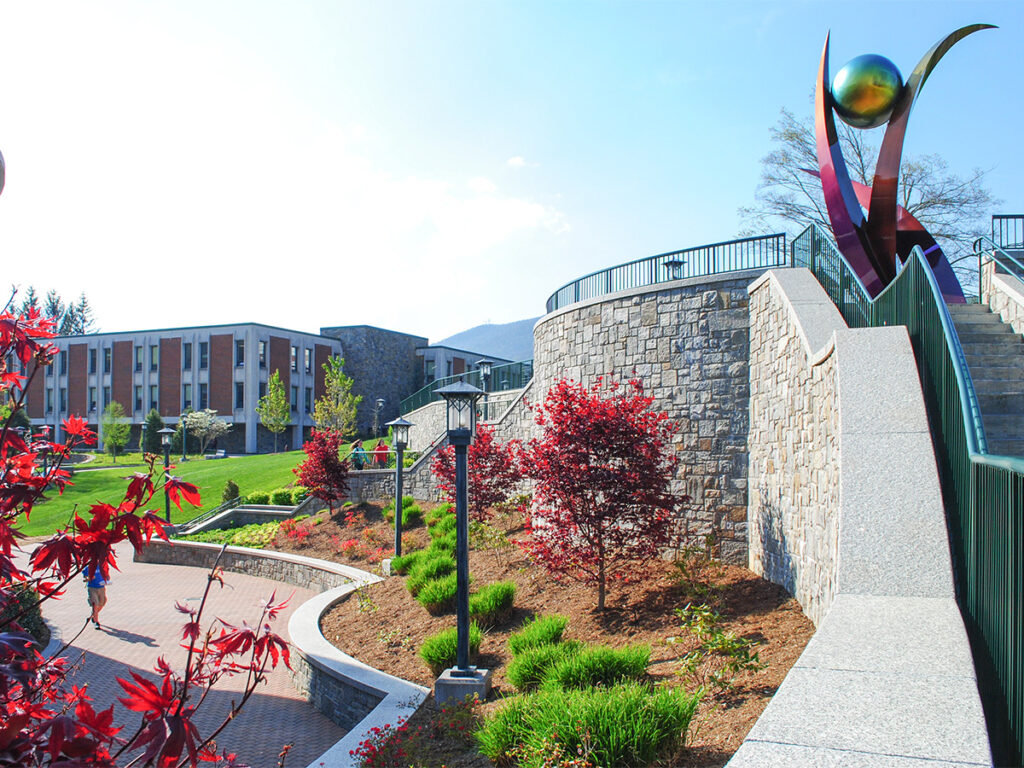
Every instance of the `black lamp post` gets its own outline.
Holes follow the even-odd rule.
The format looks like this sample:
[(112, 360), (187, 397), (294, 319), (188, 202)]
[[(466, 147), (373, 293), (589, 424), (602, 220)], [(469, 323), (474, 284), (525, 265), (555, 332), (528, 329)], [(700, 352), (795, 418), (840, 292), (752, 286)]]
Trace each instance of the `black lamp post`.
[(468, 494), (467, 471), (468, 449), (475, 431), (476, 403), (483, 391), (464, 382), (459, 381), (435, 391), (446, 400), (447, 437), (455, 452), (456, 528), (457, 593), (456, 613), (457, 623), (457, 667), (450, 672), (453, 677), (474, 677), (477, 671), (469, 665), (469, 611), (468, 607), (469, 585), (468, 552)]
[(166, 480), (169, 468), (169, 457), (171, 442), (171, 437), (175, 431), (167, 427), (165, 427), (157, 432), (161, 435), (161, 443), (164, 449), (165, 488), (165, 519), (170, 524), (170, 506), (169, 493), (166, 487)]
[(668, 260), (663, 263), (669, 274), (669, 279), (674, 280), (682, 279), (683, 275), (683, 269), (686, 263), (686, 259), (679, 259), (678, 258)]
[(401, 556), (402, 516), (403, 510), (402, 500), (403, 496), (404, 462), (404, 451), (408, 444), (409, 428), (414, 424), (400, 417), (385, 425), (392, 428), (393, 440), (396, 453), (395, 504), (395, 520), (394, 553), (395, 558)]
[(485, 421), (489, 419), (489, 415), (487, 406), (488, 400), (489, 385), (493, 363), (492, 360), (484, 358), (475, 362), (480, 373), (482, 383), (484, 408), (483, 409), (483, 418)]
[(375, 403), (374, 416), (374, 422), (373, 426), (374, 432), (374, 436), (380, 438), (379, 421), (379, 415), (385, 404), (385, 400), (382, 398), (377, 398)]
[(145, 438), (148, 424), (144, 421), (143, 421), (140, 427), (140, 441), (139, 445), (140, 451), (140, 456), (144, 458), (145, 452)]
[(181, 461), (183, 462), (187, 461), (187, 434), (185, 418), (187, 414), (183, 413), (180, 417), (180, 422), (182, 430), (182, 454)]

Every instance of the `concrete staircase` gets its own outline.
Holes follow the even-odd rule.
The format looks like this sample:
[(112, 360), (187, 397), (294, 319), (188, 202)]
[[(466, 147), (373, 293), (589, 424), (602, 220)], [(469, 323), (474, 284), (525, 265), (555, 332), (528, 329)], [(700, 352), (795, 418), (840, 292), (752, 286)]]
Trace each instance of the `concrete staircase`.
[(984, 304), (957, 304), (948, 307), (963, 349), (978, 398), (990, 454), (1024, 456), (1024, 340), (1017, 334)]

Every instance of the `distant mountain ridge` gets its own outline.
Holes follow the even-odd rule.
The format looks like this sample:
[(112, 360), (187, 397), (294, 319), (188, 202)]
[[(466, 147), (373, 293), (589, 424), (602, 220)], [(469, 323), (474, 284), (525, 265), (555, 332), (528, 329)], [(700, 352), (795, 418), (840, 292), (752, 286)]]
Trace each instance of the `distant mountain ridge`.
[(535, 317), (503, 324), (485, 324), (474, 327), (453, 335), (434, 344), (453, 347), (515, 361), (533, 359), (533, 326), (540, 317)]

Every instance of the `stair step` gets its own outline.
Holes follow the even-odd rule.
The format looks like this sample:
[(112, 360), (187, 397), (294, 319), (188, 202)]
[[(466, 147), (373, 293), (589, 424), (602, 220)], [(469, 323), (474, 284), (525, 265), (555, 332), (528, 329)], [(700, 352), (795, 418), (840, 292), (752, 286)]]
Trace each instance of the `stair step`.
[(976, 382), (988, 380), (1015, 381), (1024, 379), (1024, 366), (1000, 365), (979, 366), (972, 368), (969, 361), (968, 365), (971, 372), (972, 380)]
[(1018, 434), (1024, 436), (1024, 414), (996, 414), (983, 414), (983, 420), (986, 431), (991, 431), (995, 434), (1002, 434), (1008, 436), (1012, 436)]
[(982, 304), (978, 303), (972, 304), (958, 304), (947, 304), (947, 308), (951, 316), (956, 316), (988, 314), (992, 314), (991, 310), (987, 304)]
[(1020, 354), (988, 355), (973, 354), (965, 349), (965, 357), (972, 376), (982, 376), (984, 371), (988, 369), (1003, 369), (1008, 368), (1016, 370), (1024, 370), (1024, 353)]
[(984, 394), (978, 393), (978, 401), (983, 415), (987, 416), (988, 414), (997, 415), (1024, 414), (1024, 395), (1019, 393), (1001, 394)]
[(962, 346), (966, 346), (976, 343), (1001, 343), (1016, 344), (1023, 343), (1020, 336), (1016, 335), (1005, 325), (1001, 324), (997, 326), (981, 326), (966, 328), (957, 328), (957, 334)]
[(1009, 340), (1001, 342), (987, 342), (977, 341), (965, 342), (961, 339), (961, 345), (964, 351), (965, 355), (977, 356), (984, 355), (1004, 355), (1011, 356), (1020, 354), (1024, 354), (1024, 343), (1018, 338), (1015, 340)]
[[(979, 396), (984, 395), (1016, 395), (1024, 397), (1024, 379), (1017, 378), (1013, 379), (991, 378), (977, 379), (972, 377), (972, 381), (975, 391)], [(990, 372), (986, 370), (983, 374), (987, 376)]]
[(1015, 439), (987, 439), (989, 453), (1001, 455), (1016, 456), (1024, 456), (1024, 438), (1017, 438)]
[(990, 312), (985, 314), (952, 315), (953, 323), (957, 328), (964, 327), (968, 327), (972, 328), (979, 327), (998, 326), (1003, 325), (1002, 321), (999, 316), (994, 313)]

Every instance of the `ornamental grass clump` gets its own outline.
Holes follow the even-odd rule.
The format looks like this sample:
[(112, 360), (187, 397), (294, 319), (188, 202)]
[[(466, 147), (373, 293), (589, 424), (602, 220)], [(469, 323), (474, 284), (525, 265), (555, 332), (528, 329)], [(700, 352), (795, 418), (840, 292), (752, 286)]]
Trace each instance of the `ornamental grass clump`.
[(586, 753), (593, 765), (638, 768), (651, 765), (667, 756), (685, 741), (685, 735), (700, 698), (680, 688), (657, 688), (632, 682), (611, 687), (580, 690), (545, 689), (533, 694), (513, 698), (476, 733), (482, 754), (497, 762), (516, 761), (521, 768), (543, 768), (550, 744), (559, 744), (562, 754)]
[[(419, 655), (430, 668), (433, 674), (438, 675), (446, 669), (455, 665), (457, 660), (457, 628), (453, 627), (426, 638), (420, 648)], [(482, 636), (482, 632), (476, 622), (471, 622), (469, 636), (469, 653), (471, 663), (475, 658), (478, 652)]]
[(602, 646), (589, 646), (576, 653), (567, 655), (553, 664), (543, 678), (542, 685), (546, 688), (559, 688), (563, 689), (596, 687), (601, 686), (607, 687), (629, 681), (641, 682), (647, 679), (647, 670), (650, 660), (651, 649), (647, 646), (634, 646), (623, 648), (613, 648)]
[(450, 554), (454, 553), (456, 546), (456, 533), (453, 531), (445, 535), (432, 539), (431, 544), (427, 547), (427, 551), (431, 553), (442, 552), (446, 552)]
[(432, 526), (438, 522), (443, 517), (450, 514), (454, 515), (454, 506), (452, 503), (446, 502), (427, 512), (424, 519), (427, 526)]
[(445, 576), (426, 582), (416, 595), (416, 599), (431, 615), (439, 615), (454, 609), (457, 591), (457, 574), (453, 572)]
[(427, 583), (451, 573), (456, 569), (456, 561), (449, 553), (436, 553), (420, 559), (420, 560), (409, 572), (406, 582), (407, 591), (415, 598)]
[(561, 615), (553, 614), (545, 616), (538, 615), (523, 625), (521, 629), (510, 636), (508, 643), (510, 651), (514, 656), (525, 650), (543, 645), (558, 643), (561, 639), (568, 622), (568, 618)]
[(518, 691), (525, 693), (535, 690), (545, 681), (553, 667), (579, 653), (583, 643), (574, 640), (570, 641), (539, 645), (521, 650), (506, 667), (506, 676)]
[(432, 539), (439, 538), (456, 531), (456, 518), (454, 514), (449, 514), (443, 516), (434, 523), (428, 527), (428, 532)]
[(476, 593), (469, 596), (469, 615), (485, 625), (494, 625), (508, 619), (512, 612), (516, 588), (514, 582), (508, 581), (503, 581), (489, 584)]
[(417, 550), (392, 558), (390, 567), (392, 572), (403, 575), (410, 573), (416, 565), (424, 560), (428, 554), (426, 550)]

